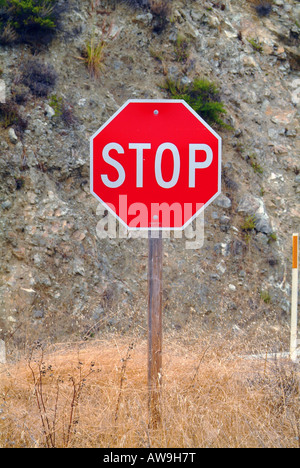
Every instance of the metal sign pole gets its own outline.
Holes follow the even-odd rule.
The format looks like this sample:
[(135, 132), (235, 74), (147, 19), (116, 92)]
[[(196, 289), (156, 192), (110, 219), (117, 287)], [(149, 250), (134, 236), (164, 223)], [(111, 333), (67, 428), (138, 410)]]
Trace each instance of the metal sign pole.
[(149, 426), (152, 428), (157, 428), (161, 421), (161, 411), (160, 407), (161, 393), (162, 369), (162, 268), (163, 248), (162, 231), (154, 231), (149, 230), (149, 248), (148, 271), (148, 362), (148, 378), (149, 400)]

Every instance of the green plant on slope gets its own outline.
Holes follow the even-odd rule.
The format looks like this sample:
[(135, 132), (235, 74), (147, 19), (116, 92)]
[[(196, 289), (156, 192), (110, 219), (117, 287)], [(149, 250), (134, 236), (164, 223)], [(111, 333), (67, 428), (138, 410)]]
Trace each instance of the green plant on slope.
[(102, 67), (104, 59), (104, 51), (105, 43), (104, 39), (100, 39), (96, 43), (94, 33), (89, 42), (86, 43), (86, 46), (82, 53), (82, 57), (77, 57), (81, 60), (83, 60), (91, 76), (95, 78), (99, 77), (101, 67)]
[(259, 39), (252, 38), (247, 39), (247, 40), (252, 46), (254, 50), (254, 51), (262, 53), (261, 52), (263, 51), (263, 47), (262, 43), (257, 40)]
[(55, 113), (55, 117), (59, 118), (62, 116), (63, 112), (63, 101), (62, 97), (58, 96), (55, 93), (53, 96), (52, 94), (50, 101), (49, 100), (49, 105), (51, 106)]
[(228, 128), (230, 127), (222, 120), (221, 116), (227, 112), (220, 98), (220, 92), (215, 84), (206, 79), (196, 79), (189, 84), (183, 84), (168, 77), (162, 87), (168, 92), (169, 96), (175, 99), (183, 99), (205, 120), (210, 123), (216, 123), (221, 126)]
[(260, 296), (263, 301), (267, 304), (269, 304), (271, 301), (271, 296), (269, 292), (265, 290), (264, 290), (260, 292)]
[(42, 42), (49, 42), (52, 38), (57, 28), (63, 7), (59, 4), (58, 0), (0, 0), (0, 42), (4, 43), (17, 42), (31, 42), (35, 41)]
[(175, 49), (175, 57), (178, 62), (182, 62), (183, 63), (187, 61), (189, 54), (189, 44), (186, 38), (183, 36), (179, 34), (177, 37), (176, 42), (174, 47)]
[(252, 231), (256, 226), (256, 221), (255, 216), (247, 216), (244, 221), (244, 222), (241, 227), (242, 230), (245, 231)]

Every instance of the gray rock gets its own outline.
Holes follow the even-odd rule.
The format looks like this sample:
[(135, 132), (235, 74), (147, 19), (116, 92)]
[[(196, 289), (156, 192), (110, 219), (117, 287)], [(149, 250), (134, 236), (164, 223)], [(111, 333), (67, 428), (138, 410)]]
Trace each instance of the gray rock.
[(226, 272), (226, 268), (225, 263), (223, 260), (216, 266), (218, 267), (216, 267), (218, 272), (222, 275)]
[(229, 232), (228, 231), (230, 227), (230, 221), (231, 221), (230, 217), (226, 216), (222, 216), (220, 219), (220, 225), (221, 231), (225, 232)]
[(1, 205), (2, 209), (6, 209), (7, 210), (11, 208), (12, 204), (13, 203), (9, 200), (4, 201)]
[(255, 215), (255, 224), (256, 230), (265, 234), (271, 234), (275, 231), (272, 228), (268, 215), (265, 213), (262, 214), (258, 213), (256, 214)]
[(232, 204), (231, 200), (226, 196), (222, 194), (216, 199), (215, 203), (218, 207), (222, 208), (227, 209), (231, 208)]
[(85, 275), (84, 262), (83, 260), (79, 258), (75, 258), (73, 262), (73, 274), (75, 275), (77, 274), (83, 276)]
[(12, 128), (10, 128), (8, 132), (9, 140), (10, 138), (11, 143), (16, 144), (18, 142), (18, 138), (16, 134), (14, 129)]
[(35, 319), (39, 319), (44, 318), (44, 316), (45, 314), (43, 310), (34, 310), (33, 314), (33, 318)]
[(246, 194), (241, 200), (238, 206), (237, 211), (240, 213), (244, 213), (247, 215), (253, 216), (255, 220), (255, 226), (256, 230), (265, 234), (270, 234), (274, 232), (272, 228), (270, 220), (265, 207), (264, 203), (261, 199), (250, 194)]
[(55, 111), (52, 107), (47, 104), (45, 106), (45, 112), (47, 117), (51, 119), (52, 118), (55, 116)]
[(42, 136), (45, 132), (46, 125), (42, 120), (38, 119), (31, 121), (31, 128), (34, 132), (36, 136)]
[(146, 26), (150, 25), (153, 18), (153, 16), (150, 12), (145, 14), (140, 14), (135, 17), (134, 21), (140, 23), (145, 24)]
[(104, 314), (104, 310), (102, 305), (99, 305), (94, 311), (93, 316), (93, 320), (96, 322), (98, 322), (103, 315)]
[(244, 255), (247, 249), (247, 245), (242, 241), (238, 239), (234, 239), (231, 246), (231, 252), (234, 257), (236, 257)]
[(300, 87), (297, 88), (297, 89), (292, 92), (292, 96), (291, 100), (293, 104), (293, 105), (297, 107), (300, 103)]
[(265, 247), (269, 244), (268, 243), (269, 239), (267, 235), (266, 236), (263, 232), (259, 232), (256, 237), (257, 238), (255, 238), (258, 243)]

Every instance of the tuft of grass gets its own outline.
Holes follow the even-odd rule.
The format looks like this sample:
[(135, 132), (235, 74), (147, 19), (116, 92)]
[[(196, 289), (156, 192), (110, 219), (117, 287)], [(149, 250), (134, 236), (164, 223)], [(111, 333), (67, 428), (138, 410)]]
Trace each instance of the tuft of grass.
[(82, 53), (82, 57), (79, 59), (83, 60), (91, 76), (95, 78), (99, 77), (101, 69), (103, 65), (104, 57), (104, 52), (105, 42), (102, 38), (98, 41), (100, 42), (96, 42), (94, 33), (89, 42), (86, 43), (86, 47)]
[(261, 165), (256, 162), (257, 161), (253, 161), (252, 160), (251, 165), (255, 173), (259, 174), (263, 174), (264, 172), (264, 171)]
[(49, 104), (51, 106), (55, 113), (55, 117), (59, 118), (62, 116), (63, 112), (63, 101), (62, 97), (58, 96), (55, 94), (53, 95), (52, 95), (50, 99)]
[(261, 44), (258, 40), (259, 39), (251, 38), (247, 39), (247, 40), (251, 45), (253, 47), (254, 51), (261, 53), (263, 50), (262, 42)]
[(73, 106), (67, 101), (60, 96), (53, 94), (50, 98), (49, 102), (49, 106), (53, 109), (55, 113), (54, 117), (58, 122), (61, 121), (68, 126), (71, 126), (75, 121), (73, 110)]
[(267, 304), (270, 304), (271, 302), (271, 296), (269, 292), (270, 291), (262, 290), (264, 291), (261, 291), (260, 295), (261, 299)]
[(247, 156), (247, 160), (256, 174), (258, 174), (262, 175), (264, 172), (264, 170), (262, 166), (257, 162), (257, 158), (256, 154), (252, 153), (248, 155)]
[(251, 231), (256, 228), (256, 223), (255, 216), (247, 216), (244, 221), (244, 222), (241, 226), (241, 228), (242, 230), (248, 232), (246, 231)]
[(256, 227), (256, 217), (251, 215), (246, 217), (242, 225), (241, 226), (241, 230), (243, 231), (245, 240), (248, 245), (250, 245), (254, 231)]
[(175, 55), (176, 61), (183, 63), (186, 62), (189, 56), (189, 44), (186, 38), (180, 34), (179, 34), (175, 43)]
[(186, 85), (174, 80), (170, 78), (167, 78), (162, 88), (166, 90), (170, 97), (177, 99), (183, 99), (205, 120), (209, 123), (215, 123), (223, 127), (230, 128), (222, 119), (221, 116), (226, 114), (226, 110), (221, 100), (219, 90), (215, 84), (206, 79), (196, 79), (191, 83)]
[(268, 242), (269, 244), (273, 242), (276, 242), (277, 240), (277, 236), (275, 232), (274, 232), (270, 234), (269, 234), (268, 238), (269, 236)]

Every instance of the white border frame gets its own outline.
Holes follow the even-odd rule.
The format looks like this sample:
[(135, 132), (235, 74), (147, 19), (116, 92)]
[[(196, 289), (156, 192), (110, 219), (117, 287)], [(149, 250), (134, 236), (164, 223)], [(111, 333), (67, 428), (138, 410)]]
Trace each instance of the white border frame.
[[(130, 231), (182, 231), (208, 206), (221, 194), (221, 178), (222, 156), (222, 139), (184, 100), (168, 99), (150, 99), (146, 100), (138, 99), (130, 99), (125, 102), (90, 138), (90, 192), (98, 201), (102, 203), (107, 210), (127, 229)], [(218, 139), (218, 151), (219, 155), (218, 168), (218, 192), (192, 216), (182, 227), (171, 228), (155, 227), (142, 228), (134, 227), (129, 227), (106, 203), (93, 191), (93, 141), (104, 128), (131, 103), (169, 103), (176, 104), (181, 103)]]

